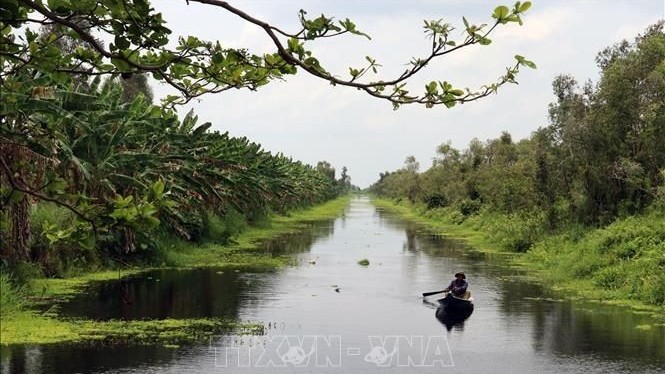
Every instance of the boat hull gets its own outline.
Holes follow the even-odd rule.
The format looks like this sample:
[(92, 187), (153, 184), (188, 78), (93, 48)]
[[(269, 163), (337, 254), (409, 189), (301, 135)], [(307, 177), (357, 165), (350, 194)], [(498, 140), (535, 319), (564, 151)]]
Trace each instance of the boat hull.
[(453, 326), (462, 324), (473, 313), (474, 307), (472, 301), (458, 298), (448, 294), (445, 298), (438, 300), (439, 306), (436, 311), (436, 318), (450, 330)]

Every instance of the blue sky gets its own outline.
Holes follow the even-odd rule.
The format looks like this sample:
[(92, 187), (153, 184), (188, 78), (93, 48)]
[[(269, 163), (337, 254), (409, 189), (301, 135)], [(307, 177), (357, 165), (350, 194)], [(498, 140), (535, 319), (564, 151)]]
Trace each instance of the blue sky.
[[(212, 121), (214, 129), (249, 138), (262, 144), (268, 151), (279, 152), (311, 164), (325, 159), (339, 170), (347, 165), (354, 184), (364, 187), (375, 181), (380, 172), (400, 168), (407, 156), (414, 155), (424, 169), (430, 166), (437, 145), (449, 141), (458, 149), (464, 149), (472, 138), (483, 140), (497, 137), (503, 131), (511, 132), (515, 141), (526, 137), (539, 127), (547, 125), (547, 105), (555, 99), (551, 92), (551, 82), (557, 74), (572, 74), (581, 82), (599, 77), (594, 56), (605, 47), (626, 38), (632, 39), (647, 26), (665, 17), (665, 0), (547, 1), (535, 1), (526, 16), (524, 26), (512, 25), (498, 29), (490, 46), (480, 46), (454, 53), (432, 64), (411, 85), (418, 92), (426, 81), (447, 80), (458, 86), (472, 88), (495, 80), (513, 60), (515, 54), (524, 55), (538, 65), (538, 70), (523, 70), (518, 79), (521, 84), (504, 87), (498, 95), (451, 109), (406, 106), (394, 112), (390, 104), (345, 87), (333, 87), (325, 82), (302, 73), (280, 82), (274, 82), (256, 92), (236, 90), (206, 97), (190, 104), (202, 121)], [(362, 66), (366, 55), (376, 58), (384, 67), (373, 80), (390, 78), (402, 71), (411, 57), (426, 54), (428, 44), (422, 31), (423, 20), (441, 19), (460, 27), (462, 15), (476, 23), (491, 22), (490, 14), (495, 6), (511, 2), (449, 1), (307, 1), (234, 1), (235, 6), (258, 18), (289, 31), (297, 30), (297, 13), (300, 8), (314, 16), (322, 13), (340, 19), (349, 18), (372, 37), (371, 41), (358, 37), (345, 36), (312, 43), (310, 47), (328, 70), (345, 76), (349, 66)], [(196, 35), (209, 40), (219, 40), (223, 45), (246, 48), (255, 53), (273, 52), (274, 48), (259, 28), (246, 23), (221, 9), (195, 3), (155, 1), (154, 6), (161, 11), (175, 35)], [(169, 93), (165, 86), (154, 86), (156, 98)]]

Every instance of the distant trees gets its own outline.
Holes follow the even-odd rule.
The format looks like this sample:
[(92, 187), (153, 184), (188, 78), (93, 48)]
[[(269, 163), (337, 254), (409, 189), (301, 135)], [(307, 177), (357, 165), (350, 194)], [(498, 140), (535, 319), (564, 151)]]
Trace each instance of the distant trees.
[[(600, 81), (595, 84), (589, 82), (580, 87), (575, 79), (566, 75), (557, 76), (552, 85), (557, 100), (549, 107), (550, 125), (537, 130), (528, 138), (515, 143), (508, 133), (484, 142), (474, 139), (466, 150), (458, 151), (445, 142), (438, 149), (432, 167), (421, 173), (413, 173), (406, 167), (395, 172), (382, 174), (371, 190), (385, 196), (424, 202), (430, 207), (454, 206), (465, 215), (480, 208), (505, 214), (536, 212), (544, 219), (542, 225), (550, 227), (570, 221), (592, 224), (608, 223), (617, 216), (633, 214), (662, 199), (665, 167), (665, 36), (662, 21), (650, 27), (632, 43), (622, 42), (601, 52), (597, 60), (601, 73)], [(417, 183), (419, 188), (414, 191), (408, 188)]]

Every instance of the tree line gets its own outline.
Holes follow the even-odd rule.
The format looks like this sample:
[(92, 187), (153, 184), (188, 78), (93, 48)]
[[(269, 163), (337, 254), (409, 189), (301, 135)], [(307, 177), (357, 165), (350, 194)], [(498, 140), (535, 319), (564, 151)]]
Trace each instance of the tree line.
[[(59, 89), (43, 92), (40, 87), (49, 87), (49, 77), (32, 72), (23, 76), (15, 91), (6, 93), (2, 104), (3, 120), (0, 165), (3, 171), (1, 179), (2, 218), (2, 257), (4, 261), (38, 261), (47, 264), (52, 256), (95, 248), (117, 257), (124, 257), (152, 246), (151, 236), (158, 227), (187, 240), (197, 240), (202, 236), (208, 215), (238, 214), (250, 222), (271, 211), (282, 212), (322, 202), (345, 193), (347, 181), (337, 181), (334, 174), (294, 160), (281, 154), (272, 154), (248, 139), (210, 130), (212, 123), (199, 123), (192, 111), (180, 120), (175, 111), (154, 105), (142, 93), (127, 101), (127, 89), (116, 79), (97, 78), (82, 82), (69, 90)], [(39, 225), (31, 224), (31, 218), (45, 208), (49, 216), (40, 220)]]
[(570, 75), (560, 75), (552, 82), (556, 101), (549, 105), (549, 125), (538, 129), (530, 137), (516, 142), (507, 131), (497, 138), (484, 141), (473, 139), (465, 150), (454, 149), (449, 142), (439, 145), (432, 167), (419, 173), (419, 163), (412, 157), (408, 157), (403, 167), (396, 171), (382, 173), (369, 190), (379, 195), (426, 204), (428, 209), (444, 208), (453, 220), (460, 222), (479, 212), (492, 212), (513, 218), (524, 227), (509, 245), (512, 250), (526, 251), (542, 232), (550, 232), (573, 225), (598, 226), (608, 224), (617, 218), (640, 213), (652, 206), (662, 211), (665, 201), (665, 36), (662, 21), (649, 27), (632, 42), (624, 41), (607, 48), (598, 54), (596, 61), (602, 73), (599, 81), (580, 84)]

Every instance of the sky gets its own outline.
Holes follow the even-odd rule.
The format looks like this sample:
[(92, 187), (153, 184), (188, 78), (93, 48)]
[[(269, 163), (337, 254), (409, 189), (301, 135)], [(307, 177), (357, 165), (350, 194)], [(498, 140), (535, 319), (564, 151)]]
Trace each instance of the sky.
[[(399, 169), (407, 156), (414, 155), (424, 171), (431, 165), (438, 145), (449, 141), (457, 149), (466, 149), (472, 139), (489, 140), (509, 131), (515, 141), (528, 137), (533, 131), (548, 124), (547, 105), (555, 100), (550, 85), (558, 74), (570, 74), (580, 82), (588, 80), (597, 81), (599, 74), (595, 61), (596, 54), (604, 48), (624, 39), (631, 40), (648, 26), (665, 17), (665, 0), (536, 1), (524, 17), (524, 25), (511, 24), (497, 29), (489, 46), (475, 46), (455, 52), (429, 65), (409, 86), (415, 92), (422, 92), (425, 83), (434, 80), (447, 80), (457, 87), (473, 88), (494, 81), (513, 63), (515, 54), (523, 55), (537, 64), (537, 70), (523, 69), (518, 78), (519, 84), (502, 87), (497, 95), (450, 109), (443, 107), (405, 106), (394, 112), (392, 104), (347, 87), (333, 87), (327, 82), (302, 72), (271, 83), (257, 91), (233, 90), (206, 96), (178, 110), (183, 115), (192, 107), (201, 122), (211, 121), (214, 129), (236, 136), (245, 136), (272, 152), (278, 152), (313, 165), (322, 160), (328, 161), (340, 172), (345, 165), (354, 185), (367, 187), (378, 179), (379, 173)], [(311, 17), (323, 14), (340, 19), (349, 18), (373, 39), (347, 35), (313, 42), (308, 45), (325, 68), (341, 76), (348, 76), (348, 67), (362, 67), (368, 54), (384, 66), (371, 80), (385, 80), (399, 75), (411, 57), (426, 55), (429, 44), (423, 32), (423, 20), (442, 19), (458, 28), (451, 34), (461, 41), (463, 15), (473, 23), (492, 23), (491, 12), (498, 4), (511, 6), (512, 2), (460, 1), (369, 0), (365, 1), (337, 0), (333, 1), (264, 0), (231, 2), (234, 6), (257, 18), (288, 31), (298, 31), (298, 10), (305, 9)], [(182, 1), (154, 1), (153, 6), (162, 13), (174, 35), (195, 35), (208, 40), (219, 40), (223, 46), (247, 48), (251, 53), (274, 53), (274, 46), (260, 28), (244, 21), (220, 8), (194, 3), (187, 5)], [(172, 92), (166, 85), (154, 84), (153, 88), (156, 99)]]

